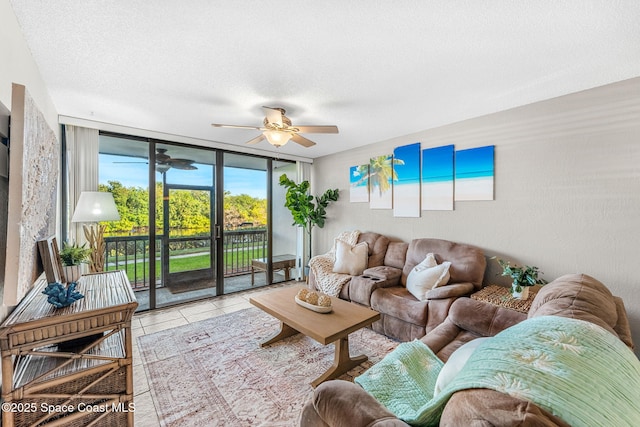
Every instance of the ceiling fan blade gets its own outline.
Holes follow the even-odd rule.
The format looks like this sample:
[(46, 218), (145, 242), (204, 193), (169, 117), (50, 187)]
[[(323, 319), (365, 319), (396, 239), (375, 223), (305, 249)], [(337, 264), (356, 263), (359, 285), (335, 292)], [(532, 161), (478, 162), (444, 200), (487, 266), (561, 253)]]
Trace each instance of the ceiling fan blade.
[(338, 128), (337, 126), (294, 126), (300, 131), (298, 132), (307, 133), (335, 133), (335, 134), (339, 133)]
[(180, 163), (176, 163), (178, 164), (171, 164), (170, 166), (176, 169), (185, 170), (195, 170), (199, 169), (197, 167), (192, 165), (193, 164)]
[(264, 129), (260, 127), (250, 126), (234, 125), (218, 124), (210, 124), (214, 127), (229, 128), (250, 129), (255, 130), (262, 130)]
[(316, 143), (312, 141), (297, 134), (293, 134), (291, 139), (295, 142), (305, 147), (310, 147), (314, 145), (316, 145)]
[(126, 162), (128, 161), (114, 161), (111, 163), (116, 164), (148, 164), (148, 162), (141, 161), (137, 162), (139, 161)]
[(283, 112), (279, 109), (275, 109), (270, 107), (266, 107), (262, 106), (263, 110), (269, 123), (277, 125), (278, 127), (282, 127), (283, 126), (282, 117)]
[(255, 144), (263, 140), (266, 137), (262, 134), (260, 134), (260, 135), (248, 141), (246, 144)]

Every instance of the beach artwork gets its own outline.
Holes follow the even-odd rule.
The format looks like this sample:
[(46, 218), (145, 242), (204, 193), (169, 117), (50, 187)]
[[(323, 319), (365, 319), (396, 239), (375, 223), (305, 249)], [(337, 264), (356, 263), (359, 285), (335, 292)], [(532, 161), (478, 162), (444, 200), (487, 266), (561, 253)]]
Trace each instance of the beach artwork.
[(394, 217), (420, 217), (420, 142), (411, 144), (395, 148), (393, 156), (394, 162), (393, 166), (396, 179), (393, 184), (393, 203)]
[(482, 200), (494, 200), (494, 146), (485, 146), (477, 148), (456, 151), (455, 156), (455, 201)]
[(395, 179), (395, 173), (393, 168), (394, 160), (392, 155), (382, 155), (370, 159), (368, 177), (369, 175), (370, 197), (370, 209), (392, 209), (393, 205), (393, 182)]
[(369, 164), (350, 167), (350, 202), (369, 202)]
[(439, 147), (424, 149), (422, 152), (421, 210), (454, 210), (454, 145), (448, 145)]

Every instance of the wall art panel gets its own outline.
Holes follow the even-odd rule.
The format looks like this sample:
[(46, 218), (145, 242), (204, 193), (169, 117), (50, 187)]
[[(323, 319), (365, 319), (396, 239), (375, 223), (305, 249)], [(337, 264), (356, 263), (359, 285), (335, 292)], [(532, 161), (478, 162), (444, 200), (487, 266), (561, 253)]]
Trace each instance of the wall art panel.
[(370, 209), (392, 209), (393, 205), (393, 182), (395, 178), (393, 166), (393, 155), (383, 155), (370, 159), (369, 168), (370, 204)]
[(393, 184), (393, 208), (395, 217), (420, 217), (420, 143), (415, 143), (399, 147), (394, 150), (393, 159), (393, 166), (395, 177)]
[(485, 146), (476, 148), (456, 151), (455, 156), (455, 201), (478, 200), (494, 200), (494, 146)]
[(350, 202), (369, 202), (369, 164), (350, 167)]
[(421, 182), (422, 210), (454, 210), (454, 145), (445, 146), (426, 149), (422, 151), (422, 178)]

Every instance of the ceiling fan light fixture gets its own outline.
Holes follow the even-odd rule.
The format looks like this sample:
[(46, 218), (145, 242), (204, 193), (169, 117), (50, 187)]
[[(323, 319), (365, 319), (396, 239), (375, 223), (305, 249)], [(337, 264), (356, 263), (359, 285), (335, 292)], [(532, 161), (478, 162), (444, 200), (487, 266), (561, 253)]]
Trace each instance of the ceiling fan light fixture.
[(280, 147), (284, 145), (292, 138), (292, 134), (289, 132), (277, 130), (266, 130), (262, 133), (265, 136), (269, 143), (277, 147)]
[(156, 165), (156, 171), (162, 174), (163, 173), (167, 172), (171, 167), (169, 164), (165, 164), (161, 163)]

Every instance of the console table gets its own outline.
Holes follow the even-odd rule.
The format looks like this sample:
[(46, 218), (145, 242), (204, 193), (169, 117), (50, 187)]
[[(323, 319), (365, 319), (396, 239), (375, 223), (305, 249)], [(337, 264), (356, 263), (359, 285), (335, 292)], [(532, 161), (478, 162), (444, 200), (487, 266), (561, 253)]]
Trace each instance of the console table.
[[(285, 275), (285, 281), (290, 281), (290, 269), (296, 267), (296, 255), (287, 254), (285, 255), (272, 256), (272, 268), (274, 272), (280, 270), (284, 269)], [(253, 287), (255, 278), (254, 279), (255, 270), (267, 272), (267, 258), (260, 258), (251, 260), (251, 284)]]
[(2, 363), (2, 423), (5, 427), (18, 426), (39, 426), (51, 423), (60, 426), (90, 425), (95, 426), (133, 426), (133, 383), (131, 318), (138, 305), (126, 274), (122, 270), (81, 276), (76, 289), (86, 296), (67, 307), (57, 309), (47, 302), (47, 296), (41, 293), (47, 284), (44, 277), (37, 280), (34, 287), (0, 326), (0, 351)]

